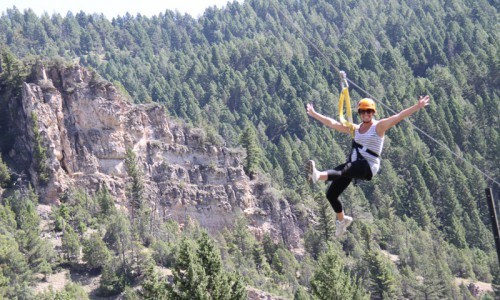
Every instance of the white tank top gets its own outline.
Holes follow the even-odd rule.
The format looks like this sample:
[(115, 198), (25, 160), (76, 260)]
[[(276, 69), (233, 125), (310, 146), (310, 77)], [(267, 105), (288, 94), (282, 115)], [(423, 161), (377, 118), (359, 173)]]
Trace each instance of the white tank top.
[[(355, 134), (354, 139), (357, 143), (364, 147), (358, 149), (360, 153), (368, 162), (370, 166), (373, 176), (379, 171), (380, 167), (380, 156), (383, 148), (384, 140), (385, 136), (381, 138), (376, 132), (376, 126), (379, 121), (374, 121), (374, 122), (368, 130), (368, 131), (363, 134), (359, 132), (359, 128), (355, 130)], [(354, 149), (351, 156), (351, 161), (355, 161), (357, 158), (357, 153)], [(367, 152), (366, 149), (369, 149), (379, 155), (379, 157), (375, 157)]]

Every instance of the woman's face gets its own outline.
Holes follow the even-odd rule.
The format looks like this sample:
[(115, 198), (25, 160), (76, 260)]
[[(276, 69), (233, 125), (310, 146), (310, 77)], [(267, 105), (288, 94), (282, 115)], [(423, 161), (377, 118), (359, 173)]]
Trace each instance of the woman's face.
[(370, 109), (366, 110), (360, 110), (362, 109), (358, 110), (358, 114), (359, 114), (362, 121), (365, 122), (370, 122), (372, 119), (375, 113), (375, 111)]

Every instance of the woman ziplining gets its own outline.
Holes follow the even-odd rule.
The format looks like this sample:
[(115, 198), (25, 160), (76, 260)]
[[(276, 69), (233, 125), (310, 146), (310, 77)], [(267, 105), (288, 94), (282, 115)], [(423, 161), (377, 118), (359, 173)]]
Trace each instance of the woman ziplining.
[[(385, 135), (386, 131), (414, 113), (428, 105), (430, 99), (428, 95), (420, 96), (416, 104), (396, 114), (378, 121), (373, 118), (376, 113), (376, 104), (372, 99), (368, 98), (361, 99), (357, 106), (357, 110), (362, 122), (357, 125), (345, 120), (342, 113), (344, 107), (339, 107), (340, 117), (340, 122), (330, 117), (325, 116), (315, 111), (314, 107), (311, 103), (307, 104), (307, 114), (327, 126), (338, 131), (353, 135), (352, 145), (352, 149), (347, 161), (331, 170), (319, 171), (316, 169), (314, 160), (310, 160), (307, 165), (308, 179), (315, 184), (318, 180), (325, 181), (331, 181), (331, 184), (327, 191), (326, 196), (335, 212), (337, 217), (335, 234), (337, 237), (341, 236), (352, 222), (353, 218), (344, 214), (342, 203), (339, 199), (340, 194), (346, 189), (353, 179), (370, 180), (379, 171), (380, 165), (380, 157), (383, 147)], [(345, 79), (345, 73), (340, 72), (344, 76), (343, 89), (341, 96), (341, 100), (345, 97), (343, 92), (347, 92), (347, 82)], [(345, 101), (349, 101), (348, 95)], [(339, 100), (339, 106), (343, 103)]]
[[(429, 134), (413, 124), (414, 123), (408, 122), (414, 129), (427, 138), (435, 143), (440, 147), (447, 151), (457, 159), (462, 162), (468, 165), (481, 174), (482, 176), (498, 186), (500, 186), (500, 183), (491, 175), (490, 175), (469, 161), (465, 159), (461, 153), (458, 153), (452, 150), (444, 143), (436, 139)], [(299, 34), (304, 41), (309, 45), (335, 70), (340, 71), (337, 66), (332, 63), (330, 58), (320, 49), (318, 47), (314, 41), (308, 38), (303, 31), (301, 27), (294, 22), (288, 15), (283, 13), (281, 8), (277, 4), (272, 1), (270, 2), (275, 8), (283, 17)], [(376, 98), (366, 91), (361, 87), (357, 85), (353, 82), (351, 82), (354, 86), (367, 95), (376, 100)], [(390, 111), (396, 113), (390, 108), (383, 104), (385, 103), (379, 102)]]

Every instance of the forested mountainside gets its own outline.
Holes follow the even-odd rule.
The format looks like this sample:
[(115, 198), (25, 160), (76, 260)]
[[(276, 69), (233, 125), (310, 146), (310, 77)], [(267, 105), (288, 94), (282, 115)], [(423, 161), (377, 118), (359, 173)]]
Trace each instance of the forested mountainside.
[[(23, 83), (34, 83), (32, 69), (41, 62), (47, 66), (81, 65), (113, 84), (122, 96), (137, 104), (154, 102), (163, 106), (170, 118), (204, 130), (215, 144), (221, 136), (225, 147), (246, 149), (245, 171), (250, 181), (265, 181), (291, 210), (298, 221), (310, 214), (313, 221), (301, 225), (303, 251), (293, 250), (286, 238), (253, 235), (244, 213), (227, 229), (208, 237), (203, 227), (187, 222), (180, 231), (176, 222), (168, 221), (154, 235), (145, 237), (136, 217), (108, 208), (116, 199), (105, 191), (80, 190), (78, 185), (60, 197), (61, 204), (52, 206), (52, 214), (41, 221), (35, 209), (41, 191), (17, 185), (25, 169), (17, 162), (11, 118), (0, 118), (0, 180), (4, 189), (1, 209), (0, 296), (23, 299), (81, 294), (149, 298), (188, 297), (196, 291), (210, 290), (214, 299), (224, 299), (222, 295), (247, 298), (241, 287), (252, 287), (290, 299), (331, 299), (335, 297), (385, 299), (470, 299), (495, 297), (470, 287), (455, 285), (455, 277), (491, 283), (498, 297), (500, 275), (484, 188), (491, 187), (498, 200), (500, 138), (499, 133), (499, 57), (498, 2), (485, 0), (415, 1), (332, 1), (253, 0), (228, 4), (224, 9), (209, 8), (199, 19), (169, 11), (150, 17), (126, 15), (108, 21), (103, 15), (76, 13), (37, 16), (32, 10), (7, 9), (0, 17), (0, 42), (1, 52), (0, 113), (10, 116), (12, 105), (21, 101)], [(312, 102), (319, 112), (336, 117), (340, 85), (338, 70), (345, 70), (353, 84), (350, 91), (353, 102), (368, 95), (379, 100), (378, 117), (385, 117), (415, 103), (419, 95), (430, 94), (432, 104), (388, 132), (380, 173), (373, 180), (349, 187), (343, 197), (347, 212), (356, 219), (346, 236), (336, 240), (332, 235), (333, 211), (324, 197), (323, 187), (308, 186), (302, 166), (312, 157), (322, 169), (343, 163), (350, 146), (349, 138), (319, 125), (305, 114), (305, 104)], [(63, 268), (100, 275), (100, 286), (90, 292), (74, 284), (37, 296), (33, 286)], [(44, 150), (36, 129), (31, 127), (34, 162), (44, 161)], [(63, 233), (61, 245), (52, 246), (41, 234), (40, 222), (54, 235)], [(38, 176), (28, 176), (25, 183), (45, 178), (43, 164), (36, 163)], [(138, 177), (132, 162), (128, 174), (133, 184)], [(235, 294), (220, 291), (232, 285)], [(119, 228), (128, 228), (125, 235), (119, 236)], [(392, 261), (384, 253), (398, 255)], [(181, 276), (192, 269), (191, 278)], [(232, 273), (222, 276), (222, 268)]]

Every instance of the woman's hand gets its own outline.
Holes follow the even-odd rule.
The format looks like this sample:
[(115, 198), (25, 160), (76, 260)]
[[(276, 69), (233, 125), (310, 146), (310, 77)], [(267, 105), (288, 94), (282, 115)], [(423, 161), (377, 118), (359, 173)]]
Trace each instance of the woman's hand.
[(427, 96), (420, 96), (417, 104), (418, 108), (421, 109), (428, 105), (429, 105), (430, 98), (429, 95), (425, 95)]
[(308, 103), (306, 107), (306, 110), (308, 115), (313, 117), (316, 113), (314, 109), (313, 104), (309, 103)]

